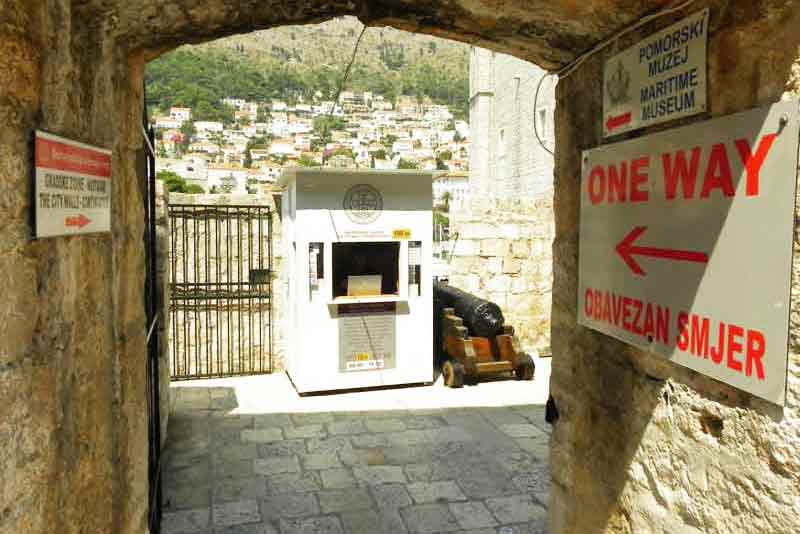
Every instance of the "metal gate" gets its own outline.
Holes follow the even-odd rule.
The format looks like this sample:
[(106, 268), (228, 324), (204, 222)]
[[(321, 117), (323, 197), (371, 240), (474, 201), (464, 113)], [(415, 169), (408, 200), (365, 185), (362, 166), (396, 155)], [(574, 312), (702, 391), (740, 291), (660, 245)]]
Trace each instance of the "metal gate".
[(170, 328), (172, 359), (171, 375), (174, 380), (268, 373), (272, 371), (272, 210), (264, 206), (172, 204), (168, 208), (170, 227), (170, 265), (171, 269), (170, 302), (171, 323)]

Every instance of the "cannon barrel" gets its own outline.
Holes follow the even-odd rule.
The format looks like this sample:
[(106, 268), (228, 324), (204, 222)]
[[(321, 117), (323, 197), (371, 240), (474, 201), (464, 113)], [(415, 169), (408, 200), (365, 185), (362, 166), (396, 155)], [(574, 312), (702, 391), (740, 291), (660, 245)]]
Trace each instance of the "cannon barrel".
[(434, 299), (438, 302), (437, 311), (446, 308), (454, 308), (457, 316), (461, 317), (471, 336), (478, 337), (493, 337), (503, 331), (504, 319), (501, 308), (494, 303), (440, 282), (434, 282)]

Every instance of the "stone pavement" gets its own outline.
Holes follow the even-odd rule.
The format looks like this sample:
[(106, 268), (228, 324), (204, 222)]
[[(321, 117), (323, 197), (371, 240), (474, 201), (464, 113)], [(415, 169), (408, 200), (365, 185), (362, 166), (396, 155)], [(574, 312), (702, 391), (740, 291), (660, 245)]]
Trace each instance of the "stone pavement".
[[(530, 397), (535, 386), (529, 382), (502, 381), (452, 391), (437, 383), (432, 386), (319, 397), (296, 399), (299, 407), (308, 399), (308, 411), (275, 411), (268, 399), (285, 398), (285, 375), (240, 379), (238, 384), (261, 380), (260, 394), (262, 409), (241, 409), (249, 394), (233, 380), (184, 383), (171, 389), (174, 401), (163, 468), (163, 534), (431, 534), (445, 532), (480, 534), (545, 534), (550, 478), (548, 466), (549, 427), (544, 421), (544, 403), (496, 406), (498, 393), (510, 399)], [(462, 406), (446, 408), (382, 409), (400, 402), (414, 406), (414, 399), (430, 397), (428, 404), (448, 405), (460, 397)], [(340, 406), (356, 401), (363, 409), (340, 411)], [(539, 401), (541, 390), (532, 395)], [(329, 411), (317, 410), (327, 404)]]

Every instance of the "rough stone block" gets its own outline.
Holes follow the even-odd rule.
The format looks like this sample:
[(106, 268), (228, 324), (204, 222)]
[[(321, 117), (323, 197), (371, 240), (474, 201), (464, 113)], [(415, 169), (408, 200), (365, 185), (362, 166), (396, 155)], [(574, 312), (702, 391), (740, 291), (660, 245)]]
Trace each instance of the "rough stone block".
[(357, 480), (368, 485), (373, 485), (393, 483), (405, 483), (406, 480), (401, 467), (397, 466), (357, 466), (353, 468), (353, 473)]
[(341, 421), (327, 424), (328, 431), (332, 436), (341, 435), (361, 434), (367, 431), (362, 421), (358, 420), (352, 421)]
[(296, 456), (287, 456), (283, 457), (278, 457), (261, 459), (261, 458), (254, 460), (254, 470), (256, 474), (265, 475), (272, 475), (284, 473), (295, 473), (300, 471), (300, 466)]
[(334, 452), (328, 452), (324, 453), (304, 454), (299, 456), (303, 467), (308, 470), (318, 470), (336, 468), (341, 466), (338, 455)]
[(510, 256), (503, 258), (502, 272), (506, 274), (518, 274), (521, 269), (521, 260), (514, 258)]
[(373, 504), (369, 494), (366, 488), (348, 488), (344, 489), (328, 490), (321, 491), (317, 494), (320, 507), (323, 513), (330, 513), (341, 512), (347, 510), (359, 510), (372, 508)]
[(209, 508), (194, 509), (171, 512), (164, 512), (162, 515), (162, 530), (171, 534), (194, 534), (205, 531), (209, 528), (211, 515)]
[(265, 443), (270, 442), (279, 441), (283, 439), (283, 433), (280, 428), (260, 428), (258, 429), (245, 429), (241, 431), (241, 438), (243, 442)]
[(545, 519), (547, 513), (545, 509), (537, 503), (528, 495), (514, 495), (514, 496), (491, 498), (486, 500), (487, 506), (500, 523), (519, 523)]
[(505, 424), (499, 425), (500, 430), (511, 437), (518, 438), (528, 438), (540, 436), (542, 435), (542, 431), (536, 426), (526, 423), (521, 424)]
[(218, 503), (214, 505), (212, 510), (213, 522), (215, 526), (229, 526), (250, 523), (259, 523), (261, 520), (258, 504), (256, 500), (242, 500), (223, 503)]
[(266, 481), (266, 485), (269, 495), (279, 495), (283, 494), (308, 492), (320, 490), (322, 486), (321, 482), (321, 478), (317, 472), (310, 471), (302, 473), (287, 473), (279, 474), (267, 477)]
[(462, 529), (476, 529), (497, 526), (497, 522), (483, 503), (479, 501), (465, 502), (451, 503), (449, 507)]
[(366, 421), (366, 427), (369, 432), (379, 433), (390, 432), (396, 432), (405, 430), (406, 426), (401, 419), (387, 418), (382, 418), (378, 419), (370, 419)]
[(446, 532), (450, 532), (459, 530), (459, 525), (455, 518), (450, 511), (447, 505), (443, 504), (423, 504), (419, 505), (415, 505), (402, 509), (400, 512), (411, 534), (436, 534)]
[(461, 501), (466, 500), (466, 498), (456, 483), (452, 481), (438, 481), (434, 482), (419, 482), (408, 484), (407, 487), (408, 492), (416, 503), (447, 502)]
[(338, 516), (322, 516), (313, 518), (301, 519), (281, 519), (280, 524), (280, 528), (281, 534), (345, 534)]
[(296, 454), (305, 453), (306, 449), (306, 442), (302, 439), (292, 439), (268, 443), (258, 446), (258, 453), (260, 457), (267, 458), (278, 456), (288, 456)]
[(265, 520), (273, 520), (280, 517), (292, 518), (315, 515), (319, 513), (319, 508), (316, 497), (313, 493), (299, 493), (293, 494), (280, 495), (269, 497), (261, 501), (261, 514)]
[(214, 481), (212, 498), (214, 503), (219, 503), (233, 501), (237, 501), (256, 498), (262, 498), (267, 495), (265, 480), (261, 477), (248, 477), (246, 478), (221, 478)]
[(403, 508), (412, 504), (412, 500), (403, 484), (387, 484), (371, 487), (371, 491), (375, 499), (376, 504), (380, 510), (393, 510)]
[(334, 437), (321, 439), (310, 439), (306, 442), (308, 453), (335, 452), (352, 449), (352, 445), (348, 437), (342, 436), (338, 436)]
[(309, 424), (311, 425), (306, 425), (294, 427), (287, 427), (284, 431), (287, 439), (306, 438), (325, 438), (326, 433), (322, 424)]
[(340, 514), (343, 526), (348, 534), (402, 534), (407, 532), (407, 531), (398, 513), (394, 511), (388, 511), (379, 513), (373, 510), (359, 510), (357, 511), (345, 511)]
[(323, 487), (327, 489), (336, 489), (353, 487), (357, 486), (357, 482), (355, 478), (348, 469), (341, 468), (339, 469), (329, 469), (320, 471)]

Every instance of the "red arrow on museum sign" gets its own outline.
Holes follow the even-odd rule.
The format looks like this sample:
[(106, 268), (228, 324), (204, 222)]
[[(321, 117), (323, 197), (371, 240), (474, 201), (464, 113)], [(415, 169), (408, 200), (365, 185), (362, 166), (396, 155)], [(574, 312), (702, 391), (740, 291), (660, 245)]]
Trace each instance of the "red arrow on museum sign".
[(631, 112), (627, 112), (621, 115), (613, 116), (609, 116), (606, 122), (606, 127), (609, 132), (613, 131), (615, 129), (627, 124), (631, 122), (632, 116)]
[(65, 227), (75, 227), (82, 228), (92, 221), (82, 214), (79, 215), (72, 217), (67, 217), (65, 220)]
[(634, 246), (634, 242), (646, 231), (647, 227), (640, 226), (634, 228), (615, 248), (618, 254), (631, 270), (635, 274), (643, 276), (646, 274), (633, 257), (635, 255), (645, 256), (680, 261), (684, 261), (700, 263), (708, 263), (708, 257), (707, 253), (650, 247)]

